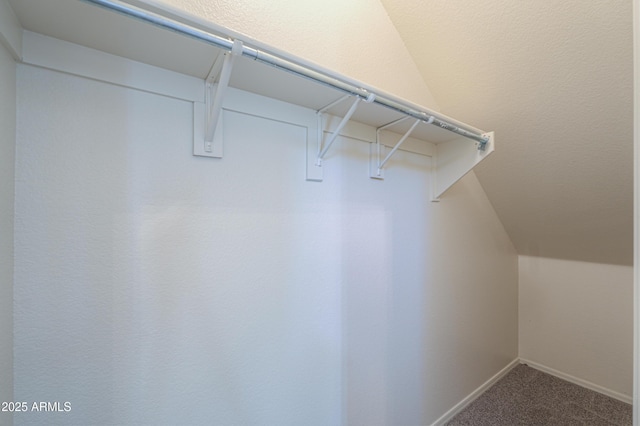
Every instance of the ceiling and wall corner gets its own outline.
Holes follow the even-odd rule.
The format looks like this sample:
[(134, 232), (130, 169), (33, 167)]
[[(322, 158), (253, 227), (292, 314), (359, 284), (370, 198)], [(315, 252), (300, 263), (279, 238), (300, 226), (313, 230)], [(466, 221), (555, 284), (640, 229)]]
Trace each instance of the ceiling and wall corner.
[(476, 174), (520, 254), (601, 263), (631, 265), (633, 258), (632, 2), (627, 0), (543, 2), (514, 2), (503, 0), (480, 2), (417, 0), (381, 0), (443, 112), (480, 127), (495, 130), (498, 143), (495, 153), (475, 169)]

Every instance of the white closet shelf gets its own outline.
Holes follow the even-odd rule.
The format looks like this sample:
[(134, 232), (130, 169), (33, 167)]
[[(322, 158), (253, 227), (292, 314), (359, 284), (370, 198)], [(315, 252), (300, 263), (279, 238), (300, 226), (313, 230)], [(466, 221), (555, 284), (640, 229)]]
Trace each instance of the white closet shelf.
[[(58, 39), (201, 79), (211, 82), (207, 116), (217, 116), (224, 101), (215, 99), (216, 90), (221, 96), (228, 76), (228, 86), (307, 108), (343, 118), (351, 110), (352, 114), (348, 119), (379, 129), (405, 117), (411, 117), (392, 126), (392, 132), (418, 139), (437, 146), (436, 173), (442, 166), (449, 169), (440, 174), (433, 196), (437, 197), (495, 149), (492, 134), (389, 94), (265, 45), (212, 23), (150, 0), (8, 0), (24, 29)], [(346, 94), (351, 95), (349, 100), (331, 105)], [(379, 163), (387, 154), (381, 156), (379, 148), (376, 153)], [(321, 141), (318, 152), (327, 152)], [(384, 177), (380, 174), (370, 176), (379, 179)], [(214, 134), (210, 124), (208, 134)], [(206, 156), (221, 157), (205, 153), (200, 153)]]

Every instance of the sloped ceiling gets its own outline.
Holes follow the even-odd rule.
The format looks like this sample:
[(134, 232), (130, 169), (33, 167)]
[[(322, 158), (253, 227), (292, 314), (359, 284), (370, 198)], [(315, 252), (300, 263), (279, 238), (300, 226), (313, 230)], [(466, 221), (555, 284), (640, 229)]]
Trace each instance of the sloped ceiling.
[(462, 0), (381, 0), (443, 112), (480, 128), (496, 131), (497, 151), (476, 169), (476, 174), (517, 249), (520, 254), (603, 263), (631, 265), (633, 254), (632, 2), (619, 0), (518, 1), (504, 0), (473, 2)]

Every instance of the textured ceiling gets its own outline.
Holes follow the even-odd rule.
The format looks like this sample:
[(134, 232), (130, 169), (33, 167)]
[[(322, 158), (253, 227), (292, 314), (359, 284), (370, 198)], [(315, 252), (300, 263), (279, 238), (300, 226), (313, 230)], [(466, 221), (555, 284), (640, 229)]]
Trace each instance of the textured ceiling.
[(464, 0), (381, 0), (435, 98), (444, 113), (484, 129), (495, 130), (497, 151), (476, 169), (476, 174), (519, 253), (546, 257), (604, 263), (632, 265), (633, 252), (633, 211), (632, 0), (611, 0), (525, 1), (499, 0), (472, 2)]

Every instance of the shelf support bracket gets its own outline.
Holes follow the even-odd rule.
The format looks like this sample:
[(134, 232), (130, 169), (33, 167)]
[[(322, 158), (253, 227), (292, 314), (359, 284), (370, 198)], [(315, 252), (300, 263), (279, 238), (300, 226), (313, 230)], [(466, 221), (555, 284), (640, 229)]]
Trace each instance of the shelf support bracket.
[[(225, 93), (228, 87), (234, 62), (237, 56), (242, 54), (243, 44), (240, 40), (234, 40), (232, 48), (230, 52), (225, 53), (224, 60), (220, 73), (215, 94), (212, 100), (210, 95), (214, 84), (209, 76), (207, 83), (207, 96), (207, 127), (205, 140), (205, 144), (212, 144), (222, 108), (222, 104)], [(206, 147), (205, 150), (209, 151)]]
[[(322, 137), (318, 146), (319, 150), (316, 162), (316, 166), (321, 167), (322, 165), (322, 161), (327, 152), (338, 136), (346, 124), (355, 112), (362, 98), (359, 95), (354, 101), (349, 109), (325, 144), (321, 144)], [(321, 109), (317, 112), (320, 118), (322, 114), (332, 107), (350, 97), (347, 95)], [(370, 103), (374, 101), (375, 97), (374, 93), (370, 93), (364, 102)], [(318, 131), (323, 132), (322, 127)], [(321, 120), (319, 120), (319, 121), (321, 125)]]
[(491, 137), (484, 134), (482, 135), (482, 140), (478, 142), (477, 147), (478, 151), (485, 151), (488, 143), (490, 141)]
[(419, 124), (424, 121), (430, 125), (433, 121), (433, 116), (426, 120), (416, 119), (412, 126), (409, 129), (399, 140), (383, 160), (380, 160), (382, 152), (383, 146), (380, 142), (380, 131), (393, 125), (397, 124), (406, 120), (411, 117), (404, 117), (381, 127), (376, 130), (376, 141), (375, 148), (372, 143), (371, 149), (376, 151), (371, 153), (370, 168), (370, 177), (374, 179), (384, 179), (383, 172), (383, 167), (412, 133)]
[(216, 59), (205, 82), (204, 129), (199, 131), (204, 131), (204, 139), (202, 147), (196, 146), (198, 142), (194, 140), (194, 155), (218, 158), (223, 158), (223, 152), (222, 137), (216, 137), (217, 131), (221, 126), (220, 119), (224, 97), (229, 85), (235, 59), (237, 56), (242, 55), (243, 47), (243, 43), (239, 40), (234, 40), (230, 51), (221, 56)]

